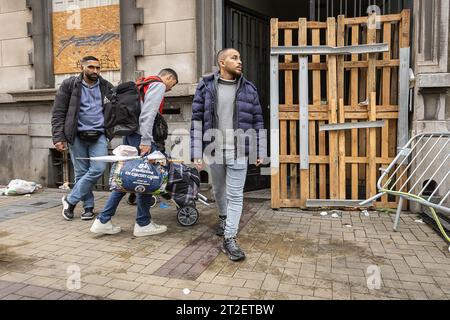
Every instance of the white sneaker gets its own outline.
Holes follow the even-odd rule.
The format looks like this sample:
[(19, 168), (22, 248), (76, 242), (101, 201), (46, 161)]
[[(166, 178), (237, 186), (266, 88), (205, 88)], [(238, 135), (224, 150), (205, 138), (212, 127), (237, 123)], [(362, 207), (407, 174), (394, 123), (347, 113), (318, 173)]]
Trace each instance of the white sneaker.
[(154, 235), (166, 232), (167, 231), (167, 227), (163, 225), (158, 225), (153, 222), (152, 221), (149, 225), (142, 227), (140, 226), (136, 223), (134, 227), (134, 233), (133, 233), (135, 237), (140, 237)]
[(94, 223), (93, 224), (90, 229), (91, 232), (99, 234), (116, 234), (120, 232), (121, 232), (121, 228), (118, 226), (114, 226), (111, 221), (111, 220), (106, 223), (105, 224), (101, 223), (99, 219), (95, 219)]

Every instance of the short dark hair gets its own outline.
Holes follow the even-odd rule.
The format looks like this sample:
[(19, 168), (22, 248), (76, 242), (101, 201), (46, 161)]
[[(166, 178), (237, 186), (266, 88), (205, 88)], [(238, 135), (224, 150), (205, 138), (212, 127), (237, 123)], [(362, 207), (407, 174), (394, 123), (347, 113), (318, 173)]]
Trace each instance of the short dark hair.
[(222, 49), (217, 53), (216, 60), (217, 63), (220, 67), (219, 62), (223, 57), (229, 50), (234, 50), (238, 51), (237, 49), (230, 47)]
[(175, 79), (178, 84), (178, 75), (175, 70), (174, 70), (170, 68), (163, 68), (158, 74), (159, 77), (162, 77), (168, 75), (172, 75)]
[(83, 63), (87, 62), (88, 61), (99, 61), (96, 57), (92, 56), (86, 56), (82, 58), (81, 61)]

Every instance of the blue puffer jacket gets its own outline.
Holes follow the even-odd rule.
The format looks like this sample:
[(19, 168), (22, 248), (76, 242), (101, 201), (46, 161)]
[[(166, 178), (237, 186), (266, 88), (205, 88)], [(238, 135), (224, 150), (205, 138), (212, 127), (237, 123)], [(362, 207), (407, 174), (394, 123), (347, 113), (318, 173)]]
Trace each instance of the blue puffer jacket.
[[(194, 98), (192, 108), (191, 139), (191, 159), (203, 158), (203, 150), (213, 141), (204, 141), (203, 137), (206, 131), (210, 129), (217, 129), (217, 114), (215, 109), (217, 104), (217, 84), (219, 73), (203, 76), (198, 85)], [(245, 77), (241, 76), (238, 81), (233, 118), (233, 122), (234, 130), (241, 129), (245, 132), (250, 129), (254, 129), (257, 134), (257, 141), (255, 141), (257, 154), (258, 158), (266, 155), (266, 144), (265, 135), (261, 135), (259, 130), (264, 129), (264, 125), (262, 112), (256, 87), (249, 81)], [(247, 138), (245, 141), (245, 155), (249, 156), (249, 142)]]

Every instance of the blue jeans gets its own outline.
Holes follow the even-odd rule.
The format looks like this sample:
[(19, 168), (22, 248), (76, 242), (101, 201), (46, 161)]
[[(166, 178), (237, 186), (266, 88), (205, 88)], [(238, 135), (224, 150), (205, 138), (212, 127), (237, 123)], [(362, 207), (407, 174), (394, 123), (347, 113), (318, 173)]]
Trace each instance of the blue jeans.
[(105, 135), (101, 135), (96, 142), (89, 142), (81, 140), (77, 135), (75, 138), (73, 144), (69, 145), (71, 160), (74, 167), (75, 177), (75, 184), (67, 199), (70, 204), (75, 205), (82, 200), (84, 204), (84, 208), (94, 208), (94, 197), (92, 190), (98, 179), (102, 176), (106, 166), (105, 162), (76, 159), (79, 158), (87, 158), (100, 156), (104, 156), (108, 154), (107, 141)]
[(221, 164), (216, 162), (213, 157), (208, 159), (211, 174), (213, 191), (219, 211), (219, 216), (226, 216), (226, 225), (224, 233), (224, 237), (227, 238), (235, 237), (237, 234), (243, 206), (243, 192), (246, 178), (248, 157), (243, 157), (235, 159), (234, 154), (234, 150), (228, 151), (224, 149), (223, 158), (216, 160), (221, 160)]
[[(136, 222), (141, 227), (148, 225), (151, 221), (150, 207), (152, 200), (152, 195), (148, 194), (141, 194), (137, 193), (136, 196), (137, 207)], [(106, 203), (102, 211), (97, 218), (104, 224), (111, 220), (111, 219), (115, 214), (119, 204), (121, 200), (126, 194), (126, 193), (113, 190), (111, 194)], [(133, 146), (137, 148), (139, 153), (139, 147), (141, 139), (140, 135), (135, 133), (135, 134), (130, 135), (123, 138), (123, 144)], [(152, 144), (152, 150), (157, 147)]]

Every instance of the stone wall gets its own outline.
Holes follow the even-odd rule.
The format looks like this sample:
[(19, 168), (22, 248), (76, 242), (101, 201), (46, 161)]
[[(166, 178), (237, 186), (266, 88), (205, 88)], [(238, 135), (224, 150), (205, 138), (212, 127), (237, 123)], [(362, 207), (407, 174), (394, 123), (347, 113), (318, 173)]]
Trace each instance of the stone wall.
[[(28, 63), (28, 53), (33, 47), (32, 39), (27, 35), (27, 23), (32, 21), (31, 11), (27, 8), (25, 0), (0, 0), (0, 24), (8, 28), (0, 28), (0, 151), (0, 184), (5, 184), (14, 178), (30, 180), (47, 185), (49, 177), (49, 165), (50, 149), (54, 147), (51, 138), (51, 111), (55, 90), (31, 90), (33, 82), (33, 68)], [(170, 110), (176, 110), (165, 116), (168, 120), (170, 135), (167, 141), (167, 147), (172, 146), (177, 138), (181, 138), (181, 143), (176, 147), (189, 151), (189, 135), (192, 97), (197, 83), (195, 0), (137, 0), (136, 6), (144, 10), (144, 24), (137, 27), (137, 38), (144, 41), (144, 55), (137, 58), (137, 70), (146, 75), (156, 74), (161, 68), (170, 67), (178, 71), (180, 83), (168, 95), (165, 106)], [(53, 11), (68, 10), (78, 4), (81, 8), (99, 5), (117, 4), (120, 0), (86, 0), (82, 1), (52, 0)], [(120, 71), (101, 73), (104, 77), (116, 85), (120, 80)], [(55, 76), (55, 87), (58, 88), (64, 78), (71, 76), (68, 74)], [(121, 138), (116, 138), (111, 143), (111, 149), (121, 144)], [(183, 159), (189, 162), (189, 152), (183, 152)]]
[(157, 73), (161, 68), (170, 67), (177, 71), (179, 75), (179, 88), (187, 85), (191, 85), (197, 82), (196, 65), (196, 41), (195, 36), (196, 32), (195, 15), (195, 0), (137, 0), (137, 7), (144, 8), (144, 24), (137, 27), (137, 36), (138, 40), (143, 40), (144, 44), (144, 56), (138, 58), (137, 62), (138, 70), (143, 71), (145, 75), (149, 75)]
[(27, 35), (27, 23), (31, 21), (31, 11), (27, 9), (25, 0), (2, 0), (0, 3), (0, 38), (0, 101), (9, 98), (4, 95), (9, 91), (30, 89), (32, 85), (32, 80), (34, 75), (32, 66), (29, 65), (28, 54), (32, 49), (33, 46), (31, 38)]
[(49, 149), (53, 146), (50, 139), (51, 133), (50, 118), (51, 102), (41, 102), (37, 103), (31, 102), (29, 103), (17, 103), (1, 106), (0, 117), (0, 184), (5, 184), (12, 179), (18, 178), (19, 179), (32, 180), (47, 185)]
[[(144, 24), (137, 27), (137, 40), (143, 40), (144, 48), (144, 55), (137, 58), (137, 69), (147, 76), (155, 74), (161, 69), (167, 67), (173, 68), (179, 74), (179, 84), (168, 94), (169, 98), (166, 101), (166, 108), (179, 110), (179, 114), (167, 115), (170, 135), (167, 142), (167, 147), (172, 146), (177, 138), (181, 139), (180, 147), (184, 150), (189, 150), (189, 136), (192, 100), (198, 80), (196, 60), (196, 0), (136, 0), (136, 6), (144, 10)], [(183, 152), (183, 160), (189, 161), (189, 153)]]
[[(446, 133), (450, 132), (450, 55), (449, 50), (450, 8), (449, 1), (442, 0), (416, 1), (414, 3), (414, 36), (413, 53), (415, 81), (411, 137), (420, 133), (441, 132)], [(431, 163), (434, 156), (424, 159), (431, 164), (430, 173), (426, 173), (418, 184), (420, 190), (423, 184), (445, 159), (448, 153), (448, 147), (435, 162)], [(448, 179), (440, 186), (438, 194), (442, 197), (450, 188)], [(410, 208), (414, 211), (421, 210), (419, 206), (412, 204)], [(438, 182), (442, 181), (443, 176), (438, 175), (433, 178)], [(446, 205), (450, 206), (450, 199), (446, 199)]]

